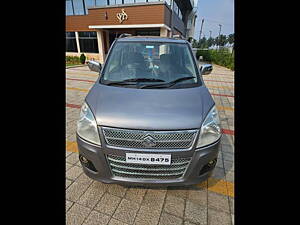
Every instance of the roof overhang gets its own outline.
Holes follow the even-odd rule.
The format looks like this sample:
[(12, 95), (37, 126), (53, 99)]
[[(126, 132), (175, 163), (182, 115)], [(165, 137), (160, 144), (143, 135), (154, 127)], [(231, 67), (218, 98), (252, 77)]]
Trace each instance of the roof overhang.
[(166, 30), (170, 30), (172, 29), (168, 26), (164, 24), (132, 24), (128, 25), (90, 25), (89, 28), (92, 29), (112, 29), (129, 28), (160, 28), (162, 27), (168, 29)]

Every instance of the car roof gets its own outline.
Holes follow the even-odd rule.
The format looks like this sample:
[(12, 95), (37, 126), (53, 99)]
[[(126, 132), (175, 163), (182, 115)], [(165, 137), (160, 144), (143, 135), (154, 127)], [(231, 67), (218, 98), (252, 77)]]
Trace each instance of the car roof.
[(137, 42), (141, 41), (146, 42), (164, 42), (181, 43), (190, 43), (186, 40), (182, 39), (170, 38), (166, 37), (152, 36), (130, 36), (128, 37), (118, 38), (117, 41), (120, 42)]

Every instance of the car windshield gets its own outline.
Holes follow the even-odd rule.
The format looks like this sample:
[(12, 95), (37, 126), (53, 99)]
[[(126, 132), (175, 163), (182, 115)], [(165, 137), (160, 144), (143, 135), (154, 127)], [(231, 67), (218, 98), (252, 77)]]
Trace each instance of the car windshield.
[[(155, 85), (161, 85), (176, 81), (173, 86), (199, 86), (200, 82), (197, 70), (187, 43), (147, 42), (122, 42), (124, 41), (115, 43), (102, 73), (101, 83), (106, 84), (112, 84), (123, 85), (127, 87), (135, 87), (137, 83), (142, 83), (144, 87), (150, 84), (155, 88)], [(180, 79), (182, 78), (188, 78), (186, 79)]]

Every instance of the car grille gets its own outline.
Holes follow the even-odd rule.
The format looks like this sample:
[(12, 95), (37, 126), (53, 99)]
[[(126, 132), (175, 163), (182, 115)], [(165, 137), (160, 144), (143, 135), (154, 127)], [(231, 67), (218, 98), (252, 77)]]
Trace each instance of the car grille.
[(107, 157), (109, 165), (114, 176), (131, 178), (144, 179), (158, 179), (162, 180), (169, 179), (174, 179), (179, 178), (183, 176), (190, 162), (191, 158), (186, 158), (172, 159), (170, 165), (150, 165), (134, 164), (126, 163), (126, 158), (121, 156), (109, 155)]
[[(148, 149), (180, 149), (184, 150), (189, 149), (192, 147), (198, 131), (196, 130), (169, 131), (150, 131), (136, 130), (120, 129), (114, 128), (102, 127), (103, 135), (104, 133), (105, 140), (108, 146), (127, 148)], [(149, 138), (150, 140), (150, 146), (149, 143)]]

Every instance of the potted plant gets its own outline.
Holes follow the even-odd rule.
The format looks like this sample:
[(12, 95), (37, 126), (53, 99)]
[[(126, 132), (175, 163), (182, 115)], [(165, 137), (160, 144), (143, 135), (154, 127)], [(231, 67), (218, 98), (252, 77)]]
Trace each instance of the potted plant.
[(80, 56), (80, 60), (81, 64), (85, 64), (86, 58), (86, 56), (82, 53)]

